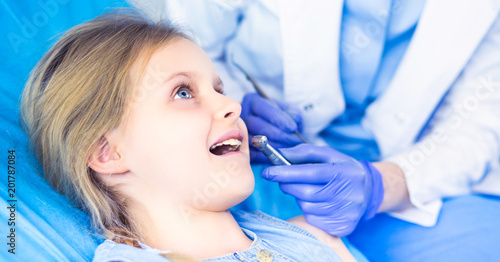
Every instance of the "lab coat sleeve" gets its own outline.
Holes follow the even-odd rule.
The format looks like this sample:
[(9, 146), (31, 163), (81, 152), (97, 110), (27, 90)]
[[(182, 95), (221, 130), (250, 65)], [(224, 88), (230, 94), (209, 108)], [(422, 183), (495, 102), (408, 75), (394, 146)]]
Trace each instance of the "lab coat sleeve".
[[(500, 169), (499, 165), (500, 153), (500, 23), (498, 17), (494, 24), (445, 96), (418, 142), (407, 150), (386, 159), (399, 165), (404, 172), (411, 202), (416, 207), (388, 214), (395, 217), (424, 226), (432, 226), (436, 224), (443, 198), (473, 193), (482, 193), (496, 195), (500, 195)], [(396, 178), (392, 183), (398, 183)]]
[(248, 4), (248, 0), (129, 0), (133, 5), (144, 12), (149, 17), (155, 21), (167, 20), (177, 26), (195, 40), (198, 45), (203, 48), (212, 60), (219, 75), (225, 86), (225, 94), (234, 99), (241, 101), (246, 89), (242, 87), (247, 83), (241, 79), (241, 74), (234, 77), (234, 72), (226, 65), (229, 58), (225, 57), (227, 43), (233, 38), (237, 31), (245, 10)]

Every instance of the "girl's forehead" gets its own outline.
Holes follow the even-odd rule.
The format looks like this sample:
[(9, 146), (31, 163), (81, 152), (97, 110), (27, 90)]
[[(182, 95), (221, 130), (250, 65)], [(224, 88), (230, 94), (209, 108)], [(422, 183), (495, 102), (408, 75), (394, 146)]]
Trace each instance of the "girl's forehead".
[(216, 69), (208, 55), (198, 46), (190, 40), (184, 38), (178, 37), (159, 47), (152, 51), (148, 50), (139, 55), (131, 70), (131, 77), (139, 82), (148, 83), (163, 82), (171, 75), (180, 72), (195, 72), (210, 75), (217, 76)]

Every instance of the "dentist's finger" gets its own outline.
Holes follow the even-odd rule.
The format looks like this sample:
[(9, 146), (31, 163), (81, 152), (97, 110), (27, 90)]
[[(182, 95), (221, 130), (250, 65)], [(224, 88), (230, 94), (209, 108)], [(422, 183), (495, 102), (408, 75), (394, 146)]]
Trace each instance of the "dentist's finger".
[(319, 184), (326, 184), (335, 179), (339, 173), (338, 169), (335, 165), (331, 164), (296, 164), (288, 166), (272, 166), (267, 168), (263, 170), (261, 176), (267, 180), (274, 182), (285, 183), (296, 183)]
[(250, 107), (252, 111), (252, 114), (260, 117), (264, 119), (268, 122), (280, 128), (287, 132), (295, 132), (298, 128), (296, 121), (289, 114), (284, 111), (278, 106), (273, 104), (268, 100), (259, 96), (252, 99)]
[(291, 195), (299, 200), (311, 202), (318, 202), (326, 200), (320, 193), (324, 186), (323, 184), (310, 184), (288, 183), (280, 183), (279, 185), (281, 190), (285, 193)]
[(346, 159), (350, 159), (350, 157), (344, 154), (329, 147), (325, 146), (318, 146), (310, 144), (300, 144), (294, 147), (286, 148), (280, 148), (279, 151), (291, 162), (295, 164), (310, 163), (335, 163), (345, 161)]
[(264, 120), (263, 118), (251, 115), (244, 119), (247, 126), (249, 134), (254, 135), (262, 135), (267, 136), (268, 140), (272, 142), (279, 143), (286, 146), (293, 146), (298, 144), (302, 142), (298, 136), (294, 133), (288, 133)]
[(298, 126), (298, 130), (301, 131), (302, 120), (303, 120), (301, 111), (296, 106), (289, 104), (280, 102), (276, 102), (282, 110), (286, 112), (289, 116), (291, 116), (294, 121), (297, 125)]
[(310, 224), (319, 228), (323, 230), (327, 233), (334, 236), (342, 237), (347, 235), (351, 233), (354, 229), (357, 224), (357, 220), (351, 220), (349, 216), (345, 216), (336, 217), (335, 219), (331, 219), (329, 215), (316, 215), (308, 214), (304, 212), (305, 220)]

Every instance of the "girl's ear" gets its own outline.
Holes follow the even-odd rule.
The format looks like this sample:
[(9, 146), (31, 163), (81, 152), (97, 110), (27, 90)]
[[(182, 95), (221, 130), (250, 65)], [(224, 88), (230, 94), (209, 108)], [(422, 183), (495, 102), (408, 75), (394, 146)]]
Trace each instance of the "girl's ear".
[(96, 172), (102, 174), (119, 174), (124, 173), (128, 171), (128, 169), (123, 158), (120, 154), (116, 149), (116, 147), (111, 145), (107, 138), (103, 136), (100, 141), (97, 147), (93, 151), (88, 161), (88, 166)]

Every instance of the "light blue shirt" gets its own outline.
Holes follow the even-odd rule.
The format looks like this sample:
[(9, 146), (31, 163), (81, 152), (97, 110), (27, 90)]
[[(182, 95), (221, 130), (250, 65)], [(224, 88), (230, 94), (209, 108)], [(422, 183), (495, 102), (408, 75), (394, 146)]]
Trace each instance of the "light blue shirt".
[(368, 105), (384, 92), (392, 78), (409, 44), (415, 30), (424, 5), (425, 1), (398, 0), (379, 0), (370, 2), (359, 0), (345, 0), (342, 19), (339, 58), (340, 77), (346, 103), (346, 109), (344, 113), (333, 121), (320, 135), (334, 148), (358, 159), (375, 160), (379, 159), (379, 150), (372, 134), (361, 125), (361, 120)]
[[(258, 211), (251, 213), (240, 211), (233, 211), (233, 215), (245, 234), (252, 240), (251, 246), (247, 249), (242, 251), (204, 260), (208, 262), (211, 261), (272, 261), (276, 262), (295, 261), (324, 261), (339, 262), (343, 260), (335, 253), (335, 251), (323, 243), (310, 233), (303, 229), (290, 223)], [(110, 240), (107, 240), (97, 248), (93, 261), (97, 262), (120, 261), (145, 261), (154, 262), (169, 261), (158, 255), (161, 253), (168, 253), (168, 251), (161, 251), (142, 244), (142, 248), (137, 248), (123, 244), (118, 244)], [(364, 257), (358, 257), (362, 261), (366, 261)]]

